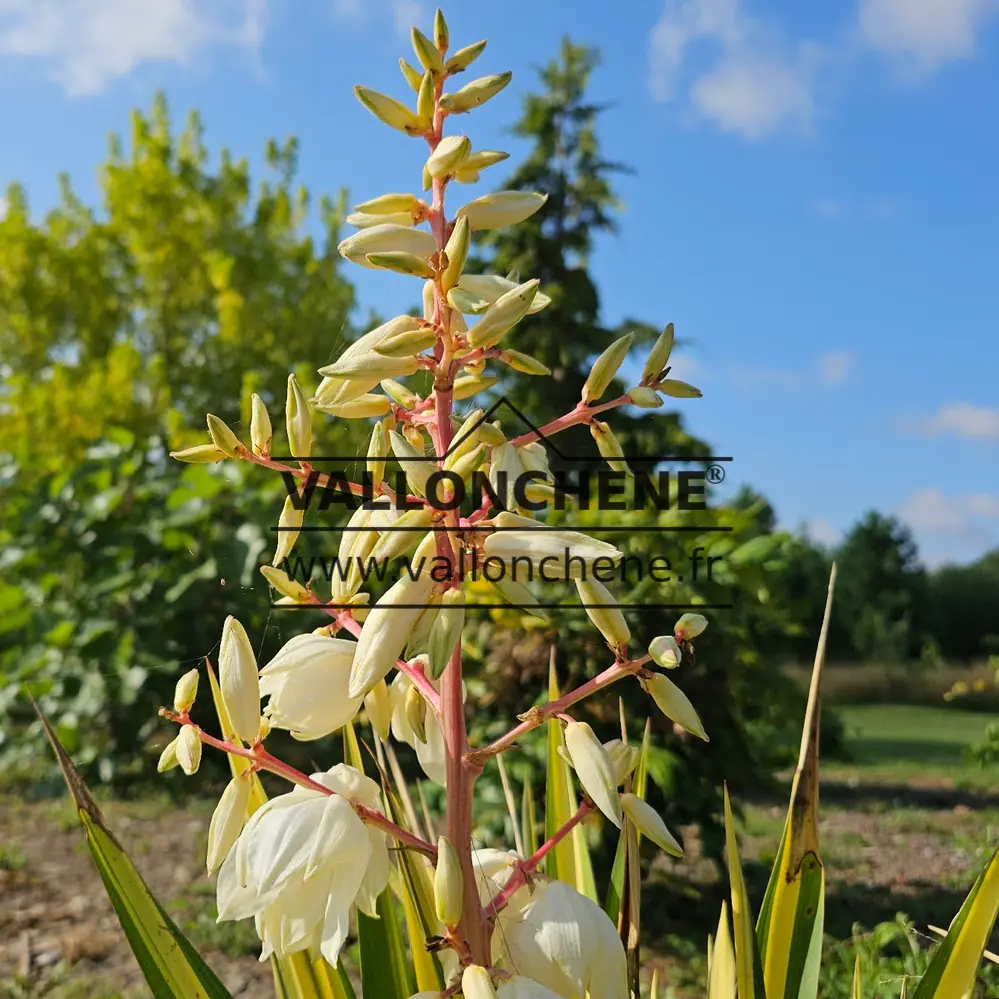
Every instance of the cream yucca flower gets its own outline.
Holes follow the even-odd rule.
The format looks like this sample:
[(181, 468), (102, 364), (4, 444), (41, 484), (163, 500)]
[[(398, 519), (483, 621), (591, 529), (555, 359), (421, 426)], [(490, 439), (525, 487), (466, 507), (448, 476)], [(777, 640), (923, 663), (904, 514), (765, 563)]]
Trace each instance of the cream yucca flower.
[(617, 929), (600, 907), (563, 881), (535, 883), (532, 890), (525, 887), (516, 892), (507, 908), (501, 912), (493, 939), (494, 961), (539, 984), (564, 999), (581, 999), (588, 994), (603, 999), (629, 999), (626, 956)]
[(485, 556), (494, 556), (512, 565), (512, 560), (519, 557), (527, 558), (536, 569), (551, 579), (575, 578), (592, 573), (596, 560), (603, 560), (602, 564), (612, 567), (623, 559), (623, 553), (611, 545), (577, 532), (566, 530), (551, 531), (535, 529), (497, 531), (489, 535), (482, 544)]
[(292, 637), (261, 670), (259, 676), (260, 696), (269, 698), (264, 714), (272, 727), (289, 730), (295, 738), (305, 740), (318, 739), (342, 728), (360, 709), (362, 698), (348, 696), (348, 685), (351, 666), (357, 646), (356, 642), (309, 633)]
[(575, 582), (576, 588), (587, 615), (596, 628), (600, 631), (610, 647), (616, 651), (623, 651), (627, 646), (631, 636), (630, 629), (613, 595), (608, 588), (594, 578), (576, 578)]
[(422, 732), (417, 732), (412, 723), (412, 713), (407, 711), (407, 704), (411, 694), (416, 692), (411, 680), (406, 674), (399, 672), (389, 687), (391, 703), (391, 732), (393, 737), (414, 749), (421, 767), (428, 778), (440, 786), (446, 786), (446, 749), (440, 719), (428, 706), (422, 716)]
[(197, 669), (192, 669), (183, 675), (176, 684), (173, 702), (173, 710), (180, 714), (188, 712), (195, 702), (199, 683), (199, 673)]
[(673, 835), (669, 831), (658, 812), (636, 794), (626, 793), (621, 795), (620, 800), (624, 812), (640, 833), (648, 838), (665, 851), (675, 856), (683, 856), (683, 849)]
[(365, 825), (353, 810), (352, 800), (373, 808), (379, 806), (380, 792), (376, 783), (343, 763), (326, 772), (313, 774), (311, 779), (336, 793), (330, 795), (296, 786), (291, 792), (271, 799), (252, 815), (222, 865), (216, 886), (219, 921), (254, 917), (263, 946), (261, 960), (289, 954), (309, 948), (319, 952), (334, 966), (348, 934), (351, 908), (355, 906), (375, 917), (377, 896), (388, 883), (389, 861), (384, 832)]
[[(496, 275), (484, 275), (462, 274), (453, 290), (448, 296), (450, 304), (460, 312), (471, 314), (479, 314), (484, 312), (502, 296), (520, 287), (516, 282)], [(527, 314), (535, 314), (551, 304), (551, 298), (537, 289), (527, 310)]]
[(481, 966), (470, 964), (463, 971), (461, 981), (461, 989), (464, 999), (496, 999), (496, 993), (493, 987), (491, 977), (487, 969)]
[(213, 874), (218, 871), (238, 837), (247, 819), (247, 809), (250, 799), (251, 787), (249, 778), (232, 778), (226, 787), (214, 812), (209, 825), (206, 864), (208, 873)]
[(534, 192), (502, 191), (475, 199), (458, 209), (457, 215), (467, 217), (473, 231), (502, 228), (524, 221), (540, 209), (547, 200), (547, 195)]
[(678, 641), (689, 641), (697, 637), (705, 631), (708, 625), (708, 621), (704, 616), (694, 613), (685, 613), (677, 622), (674, 628), (674, 635)]
[(582, 787), (604, 815), (620, 828), (622, 820), (621, 807), (617, 792), (618, 783), (615, 766), (606, 750), (587, 723), (574, 721), (567, 724), (564, 731), (565, 745)]
[(463, 906), (463, 882), (459, 856), (454, 847), (445, 836), (440, 836), (438, 840), (437, 862), (433, 881), (435, 908), (438, 919), (447, 927), (456, 926), (461, 917)]
[(175, 743), (174, 750), (176, 760), (180, 767), (187, 776), (192, 776), (199, 768), (202, 755), (202, 744), (198, 730), (192, 724), (185, 724), (181, 728)]
[(664, 675), (657, 673), (647, 679), (641, 679), (642, 686), (652, 697), (665, 716), (688, 731), (705, 741), (709, 740), (697, 712), (683, 691)]
[(260, 694), (256, 659), (245, 630), (238, 620), (230, 615), (225, 621), (219, 650), (219, 684), (223, 702), (235, 735), (246, 743), (254, 743), (258, 732), (260, 719)]
[(676, 639), (671, 636), (658, 636), (653, 639), (648, 648), (649, 654), (657, 665), (667, 669), (673, 669), (680, 665), (682, 658), (682, 652)]

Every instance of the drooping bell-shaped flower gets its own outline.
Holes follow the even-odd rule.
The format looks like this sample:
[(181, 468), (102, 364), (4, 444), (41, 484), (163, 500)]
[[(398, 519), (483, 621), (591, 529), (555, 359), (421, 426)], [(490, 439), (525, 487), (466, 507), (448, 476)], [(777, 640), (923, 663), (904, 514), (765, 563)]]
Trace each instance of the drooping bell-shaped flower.
[(351, 800), (375, 807), (379, 802), (379, 789), (375, 782), (343, 763), (324, 773), (313, 774), (311, 779), (337, 793), (331, 795), (300, 787), (270, 800), (252, 815), (219, 871), (217, 894), (219, 921), (255, 917), (257, 931), (263, 943), (261, 961), (273, 954), (282, 956), (308, 948), (318, 949), (333, 966), (348, 935), (350, 910), (355, 904), (363, 911), (374, 916), (377, 897), (388, 882), (389, 862), (384, 832), (365, 825), (353, 810)]
[(422, 726), (413, 727), (413, 711), (407, 711), (407, 702), (411, 691), (416, 692), (412, 682), (406, 674), (399, 672), (389, 687), (392, 707), (391, 731), (394, 738), (411, 746), (416, 752), (418, 760), (427, 777), (432, 781), (442, 786), (446, 785), (446, 753), (443, 732), (440, 721), (435, 712), (428, 707), (421, 717)]
[(494, 961), (528, 978), (564, 999), (580, 999), (588, 994), (603, 999), (628, 999), (627, 964), (624, 949), (615, 926), (600, 907), (563, 881), (533, 884), (533, 891), (526, 887), (519, 890), (500, 915), (493, 939)]
[(610, 755), (587, 723), (572, 721), (566, 725), (564, 733), (566, 748), (583, 789), (607, 818), (620, 828), (622, 820), (621, 807), (617, 792), (616, 770)]
[(356, 642), (309, 633), (291, 638), (260, 672), (259, 684), (261, 697), (270, 697), (264, 712), (271, 726), (289, 730), (295, 738), (303, 740), (319, 739), (343, 727), (359, 710), (363, 699), (348, 696), (348, 684), (352, 660), (357, 647)]
[(260, 699), (256, 659), (245, 630), (238, 620), (229, 615), (224, 624), (219, 653), (219, 683), (223, 702), (235, 735), (247, 743), (254, 743), (259, 729), (260, 711), (259, 705)]

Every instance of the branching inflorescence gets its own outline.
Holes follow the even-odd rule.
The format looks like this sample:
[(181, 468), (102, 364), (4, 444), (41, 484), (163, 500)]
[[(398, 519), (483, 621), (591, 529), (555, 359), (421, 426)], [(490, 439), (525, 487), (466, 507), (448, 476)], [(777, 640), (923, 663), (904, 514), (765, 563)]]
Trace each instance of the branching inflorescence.
[[(628, 997), (625, 953), (615, 927), (601, 909), (571, 886), (539, 875), (541, 861), (590, 813), (598, 811), (618, 827), (628, 822), (668, 852), (681, 852), (660, 818), (640, 797), (620, 791), (635, 765), (635, 752), (618, 740), (606, 744), (568, 712), (583, 699), (633, 675), (674, 723), (707, 739), (696, 712), (682, 692), (658, 669), (679, 666), (685, 646), (707, 626), (702, 616), (689, 613), (639, 657), (629, 652), (630, 629), (612, 594), (588, 569), (622, 560), (615, 546), (574, 531), (543, 528), (530, 510), (554, 495), (546, 453), (535, 432), (510, 439), (469, 402), (495, 385), (487, 361), (536, 378), (550, 374), (537, 359), (503, 346), (504, 337), (524, 318), (550, 304), (538, 283), (464, 271), (474, 233), (517, 224), (544, 207), (545, 194), (507, 190), (470, 200), (448, 218), (444, 198), (452, 182), (470, 183), (508, 154), (474, 149), (468, 136), (445, 133), (445, 125), (503, 91), (512, 74), (488, 75), (447, 93), (445, 87), (483, 53), (484, 41), (451, 52), (445, 20), (438, 10), (432, 39), (413, 28), (412, 40), (422, 71), (400, 62), (416, 97), (414, 108), (359, 85), (355, 96), (380, 122), (428, 144), (421, 196), (384, 194), (359, 205), (347, 221), (359, 230), (338, 246), (346, 260), (422, 279), (423, 315), (400, 315), (360, 337), (327, 367), (312, 399), (291, 375), (287, 389), (286, 429), (292, 464), (271, 458), (272, 428), (266, 405), (254, 395), (248, 444), (215, 415), (207, 416), (211, 443), (174, 454), (186, 462), (245, 460), (322, 487), (329, 479), (310, 465), (313, 414), (374, 422), (363, 482), (345, 482), (347, 491), (362, 498), (341, 537), (340, 564), (412, 556), (408, 570), (372, 605), (360, 570), (334, 580), (328, 601), (282, 569), (303, 527), (304, 505), (290, 495), (280, 515), (275, 558), (261, 571), (287, 604), (316, 605), (331, 617), (330, 625), (292, 639), (259, 671), (248, 636), (236, 619), (225, 621), (216, 676), (208, 665), (223, 738), (208, 734), (189, 720), (200, 674), (194, 670), (179, 681), (173, 708), (162, 715), (181, 726), (159, 766), (196, 772), (204, 745), (228, 753), (234, 774), (211, 820), (208, 869), (218, 872), (219, 919), (255, 918), (265, 957), (312, 949), (336, 965), (355, 908), (373, 916), (394, 862), (388, 846), (409, 851), (431, 867), (449, 994), (461, 988), (467, 999), (572, 996)], [(471, 748), (467, 738), (461, 648), (466, 583), (479, 559), (536, 564), (564, 550), (574, 557), (565, 574), (609, 647), (610, 665), (576, 689), (520, 716), (516, 725), (489, 745)], [(551, 718), (564, 726), (565, 751), (585, 796), (576, 814), (530, 857), (472, 846), (473, 791), (484, 765)], [(412, 745), (428, 778), (446, 787), (446, 834), (434, 845), (390, 819), (378, 784), (347, 763), (308, 776), (271, 755), (264, 743), (272, 727), (289, 730), (299, 739), (320, 739), (350, 723), (363, 708), (379, 746), (394, 738)], [(541, 427), (545, 437), (585, 424), (610, 467), (627, 470), (622, 447), (600, 415), (622, 405), (657, 408), (665, 396), (692, 398), (700, 392), (667, 376), (674, 331), (670, 325), (651, 349), (638, 385), (615, 399), (601, 402), (632, 346), (630, 335), (614, 341), (595, 362), (576, 408)], [(477, 473), (493, 488), (481, 506), (465, 513), (448, 499)], [(289, 780), (293, 789), (262, 804), (254, 774), (262, 769)], [(536, 600), (511, 574), (494, 584), (507, 601), (530, 612)], [(433, 379), (425, 399), (403, 381), (421, 372)], [(402, 467), (404, 488), (385, 474), (389, 459)], [(521, 494), (511, 483), (527, 478)]]

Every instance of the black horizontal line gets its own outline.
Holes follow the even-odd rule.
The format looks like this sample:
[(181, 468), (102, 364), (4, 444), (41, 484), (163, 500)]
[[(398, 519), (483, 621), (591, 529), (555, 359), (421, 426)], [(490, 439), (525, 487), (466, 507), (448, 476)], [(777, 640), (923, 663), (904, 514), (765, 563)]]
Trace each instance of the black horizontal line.
[[(556, 533), (568, 531), (575, 533), (593, 533), (600, 532), (623, 533), (649, 532), (714, 533), (732, 532), (734, 528), (730, 526), (693, 526), (689, 525), (671, 526), (638, 525), (633, 527), (625, 526), (594, 526), (579, 530), (572, 528), (544, 527), (493, 527), (488, 529), (492, 533), (515, 531), (545, 533)], [(402, 533), (413, 532), (428, 533), (432, 530), (447, 532), (475, 531), (477, 526), (465, 527), (387, 527), (383, 528), (363, 527), (342, 527), (319, 525), (304, 525), (300, 527), (273, 526), (270, 530), (279, 532), (331, 533), (377, 531), (383, 534), (397, 532)]]
[[(555, 603), (539, 603), (526, 606), (507, 603), (497, 604), (465, 603), (465, 610), (522, 610), (529, 613), (532, 609), (601, 609), (642, 610), (657, 609), (680, 610), (726, 610), (734, 608), (734, 604), (695, 604), (689, 603), (667, 604), (646, 603), (638, 604), (583, 604), (559, 602)], [(270, 608), (277, 609), (308, 610), (331, 609), (374, 610), (380, 605), (363, 605), (344, 603), (316, 603), (290, 604), (272, 603)], [(411, 603), (413, 604), (392, 604), (389, 609), (422, 609), (439, 608), (440, 604)]]
[[(381, 457), (369, 457), (356, 454), (350, 455), (314, 455), (306, 457), (290, 455), (270, 455), (270, 461), (292, 461), (313, 463), (318, 462), (338, 462), (351, 463), (373, 461), (389, 462), (398, 459), (393, 455)], [(735, 459), (731, 456), (713, 456), (697, 455), (693, 456), (673, 455), (621, 455), (620, 460), (642, 462), (658, 461), (663, 462), (667, 461), (688, 463), (705, 462), (713, 463), (722, 462), (730, 462)], [(561, 455), (563, 461), (586, 463), (602, 463), (606, 460), (601, 456), (579, 456), (573, 457)], [(414, 461), (438, 462), (444, 459), (440, 456), (432, 455), (406, 457), (405, 462)]]

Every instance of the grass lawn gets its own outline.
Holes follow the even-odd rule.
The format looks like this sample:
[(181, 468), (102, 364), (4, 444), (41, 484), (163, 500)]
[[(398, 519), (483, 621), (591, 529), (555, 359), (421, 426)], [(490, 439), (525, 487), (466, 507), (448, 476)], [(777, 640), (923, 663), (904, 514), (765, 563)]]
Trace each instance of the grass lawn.
[(838, 780), (892, 779), (907, 783), (924, 777), (932, 780), (951, 779), (958, 785), (985, 788), (999, 787), (999, 764), (982, 767), (968, 756), (969, 747), (983, 739), (986, 727), (995, 717), (987, 713), (967, 711), (954, 708), (901, 705), (861, 705), (837, 708), (846, 728), (846, 746), (851, 758), (849, 762), (827, 761), (823, 768), (825, 775)]

